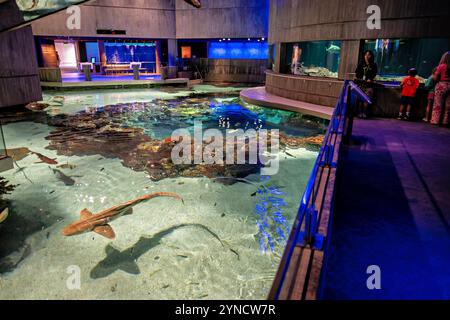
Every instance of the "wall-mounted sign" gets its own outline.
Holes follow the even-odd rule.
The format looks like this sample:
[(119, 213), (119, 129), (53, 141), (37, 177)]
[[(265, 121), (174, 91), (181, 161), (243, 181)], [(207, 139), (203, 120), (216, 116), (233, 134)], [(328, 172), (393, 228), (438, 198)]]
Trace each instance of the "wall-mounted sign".
[(183, 46), (182, 45), (181, 50), (182, 59), (190, 59), (192, 56), (191, 47), (189, 46)]

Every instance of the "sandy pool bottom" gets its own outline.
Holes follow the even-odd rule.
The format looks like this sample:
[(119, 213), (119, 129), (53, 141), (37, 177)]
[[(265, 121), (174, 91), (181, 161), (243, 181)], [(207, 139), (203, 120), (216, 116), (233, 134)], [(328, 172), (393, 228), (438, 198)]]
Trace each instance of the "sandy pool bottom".
[[(16, 168), (1, 174), (18, 187), (8, 198), (11, 202), (11, 216), (0, 228), (1, 245), (0, 250), (0, 299), (266, 299), (280, 261), (281, 247), (276, 254), (261, 253), (257, 239), (258, 231), (254, 210), (256, 186), (240, 183), (226, 186), (205, 178), (187, 178), (167, 179), (157, 182), (151, 181), (145, 173), (136, 172), (123, 166), (119, 159), (106, 159), (100, 156), (73, 157), (59, 156), (53, 151), (45, 149), (49, 142), (45, 138), (52, 129), (46, 125), (29, 122), (6, 124), (4, 130), (9, 149), (26, 146), (30, 149), (56, 159), (59, 164), (71, 164), (74, 168), (61, 170), (76, 181), (75, 186), (66, 186), (46, 163), (39, 163), (36, 156), (30, 155), (17, 163), (23, 170)], [(157, 198), (134, 208), (134, 214), (120, 218), (111, 224), (117, 236), (113, 242), (94, 233), (65, 238), (60, 232), (65, 226), (79, 219), (79, 212), (86, 207), (94, 213), (145, 194), (159, 191), (176, 192), (184, 198), (184, 203), (168, 198)], [(285, 195), (287, 219), (292, 222), (317, 153), (298, 148), (281, 155), (280, 172), (271, 178), (271, 182), (281, 187)], [(261, 179), (255, 175), (247, 178), (256, 181)], [(80, 287), (76, 289), (78, 271)]]

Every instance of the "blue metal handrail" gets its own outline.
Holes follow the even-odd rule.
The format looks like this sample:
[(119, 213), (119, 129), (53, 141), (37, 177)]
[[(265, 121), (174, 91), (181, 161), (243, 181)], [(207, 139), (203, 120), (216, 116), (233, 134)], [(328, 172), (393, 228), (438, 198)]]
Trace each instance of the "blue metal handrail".
[(328, 167), (335, 167), (333, 160), (336, 149), (336, 138), (333, 143), (333, 137), (342, 136), (343, 140), (352, 134), (353, 109), (358, 99), (365, 103), (372, 104), (371, 100), (353, 81), (345, 81), (344, 86), (337, 103), (326, 134), (303, 195), (301, 199), (296, 221), (298, 223), (294, 230), (293, 237), (289, 247), (285, 250), (285, 256), (283, 260), (285, 264), (280, 266), (281, 276), (278, 287), (276, 292), (275, 299), (278, 299), (281, 292), (295, 247), (310, 247), (316, 250), (323, 250), (325, 236), (319, 234), (318, 213), (316, 209), (315, 204), (318, 195), (315, 192), (316, 183), (318, 179), (319, 170)]

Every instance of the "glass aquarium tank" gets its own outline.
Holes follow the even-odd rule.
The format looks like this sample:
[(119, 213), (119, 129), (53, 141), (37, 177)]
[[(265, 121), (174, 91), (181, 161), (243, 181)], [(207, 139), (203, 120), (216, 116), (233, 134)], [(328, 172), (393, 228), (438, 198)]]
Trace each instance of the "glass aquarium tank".
[(303, 76), (324, 77), (337, 78), (340, 61), (341, 41), (312, 41), (310, 42), (305, 42), (289, 43), (283, 44), (282, 51), (282, 61), (281, 72), (283, 73)]
[(142, 67), (152, 72), (156, 71), (156, 42), (105, 42), (104, 46), (105, 50), (106, 58), (108, 64), (123, 64), (127, 65), (132, 62), (140, 62)]
[(209, 42), (208, 47), (208, 57), (211, 59), (248, 59), (263, 60), (267, 60), (269, 55), (269, 47), (267, 42), (259, 40), (255, 41), (248, 40), (242, 41), (229, 41), (220, 40), (216, 41)]
[(375, 56), (375, 60), (378, 65), (379, 75), (376, 80), (390, 82), (400, 82), (406, 76), (409, 69), (414, 68), (418, 69), (418, 79), (423, 83), (431, 75), (433, 68), (437, 67), (443, 53), (449, 50), (450, 46), (450, 38), (441, 38), (429, 39), (418, 38), (414, 39), (385, 39), (365, 40), (364, 50), (370, 50), (374, 52)]

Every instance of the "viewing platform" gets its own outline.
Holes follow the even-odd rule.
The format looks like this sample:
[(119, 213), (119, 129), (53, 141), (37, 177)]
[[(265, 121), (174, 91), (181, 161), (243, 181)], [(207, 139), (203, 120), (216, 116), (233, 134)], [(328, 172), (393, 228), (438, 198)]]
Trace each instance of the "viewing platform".
[[(448, 263), (450, 259), (450, 200), (449, 196), (450, 176), (449, 172), (450, 160), (450, 129), (434, 127), (428, 124), (384, 119), (368, 120), (355, 120), (353, 136), (349, 144), (343, 147), (340, 159), (339, 178), (336, 186), (335, 203), (330, 241), (329, 255), (322, 279), (324, 286), (320, 299), (450, 299), (450, 276)], [(368, 290), (366, 283), (368, 276), (366, 269), (372, 265), (380, 266), (382, 290)]]
[(266, 91), (265, 87), (258, 87), (246, 89), (241, 91), (241, 97), (245, 102), (257, 105), (296, 112), (302, 113), (303, 114), (310, 115), (329, 120), (331, 119), (334, 109), (330, 107), (290, 99), (277, 96), (271, 94)]

